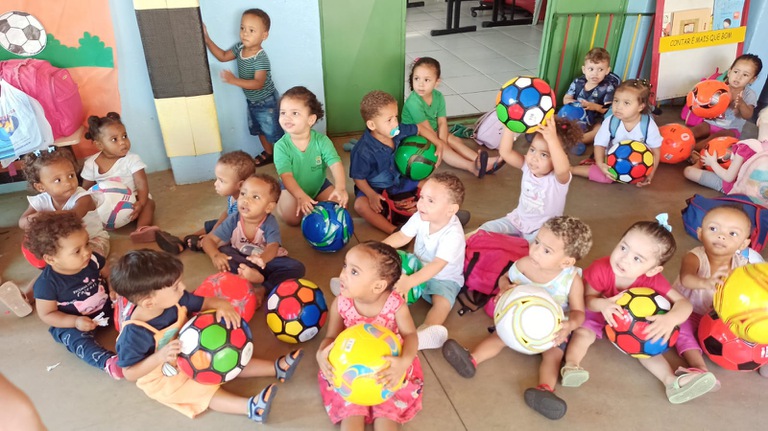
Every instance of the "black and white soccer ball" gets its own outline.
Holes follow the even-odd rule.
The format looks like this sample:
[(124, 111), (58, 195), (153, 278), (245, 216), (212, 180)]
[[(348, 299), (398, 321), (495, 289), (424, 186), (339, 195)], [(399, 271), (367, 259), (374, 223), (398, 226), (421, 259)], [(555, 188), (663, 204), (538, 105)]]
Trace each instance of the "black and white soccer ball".
[(32, 15), (25, 12), (17, 11), (10, 11), (0, 15), (0, 46), (12, 53), (21, 56), (33, 56), (40, 53), (46, 47), (46, 32), (39, 20)]

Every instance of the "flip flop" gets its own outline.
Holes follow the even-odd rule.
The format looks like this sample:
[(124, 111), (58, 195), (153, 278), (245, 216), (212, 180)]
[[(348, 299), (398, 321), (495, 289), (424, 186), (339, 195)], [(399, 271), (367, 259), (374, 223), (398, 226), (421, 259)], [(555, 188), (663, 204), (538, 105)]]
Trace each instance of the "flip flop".
[(257, 395), (250, 398), (249, 402), (248, 417), (252, 420), (256, 422), (262, 423), (266, 422), (271, 406), (271, 404), (277, 392), (278, 388), (275, 384), (271, 384), (266, 387)]
[(200, 235), (191, 234), (193, 235), (188, 235), (184, 237), (183, 241), (185, 245), (189, 250), (197, 252), (203, 252), (203, 249), (200, 243)]
[[(666, 388), (666, 394), (670, 403), (675, 404), (681, 404), (701, 396), (711, 391), (716, 386), (717, 380), (713, 374), (709, 372), (699, 373), (701, 372), (693, 372), (680, 375), (671, 383)], [(680, 382), (684, 377), (694, 375), (683, 387)]]
[(142, 226), (130, 234), (130, 238), (132, 242), (137, 243), (146, 243), (155, 242), (156, 232), (160, 231), (159, 227), (155, 226)]
[(186, 247), (184, 242), (177, 237), (165, 231), (158, 230), (156, 231), (155, 240), (158, 245), (162, 250), (174, 255), (179, 254), (184, 251)]
[(273, 154), (268, 153), (265, 151), (263, 151), (253, 159), (257, 168), (271, 164), (274, 162), (274, 158)]
[(476, 372), (476, 367), (472, 360), (470, 352), (456, 341), (452, 339), (448, 339), (442, 347), (442, 353), (447, 362), (463, 377), (470, 378), (474, 376)]
[(488, 152), (484, 150), (480, 150), (480, 152), (475, 162), (475, 166), (478, 170), (477, 178), (483, 178), (487, 172), (488, 156), (489, 158)]
[[(280, 382), (285, 382), (291, 378), (303, 356), (303, 349), (297, 349), (277, 359), (274, 364), (277, 378)], [(283, 369), (280, 365), (281, 359), (285, 361), (287, 368)]]
[(487, 174), (493, 174), (503, 167), (506, 163), (503, 158), (498, 158), (494, 163), (492, 167), (485, 173)]
[(16, 284), (10, 281), (8, 281), (0, 285), (0, 301), (2, 302), (19, 317), (23, 317), (29, 315), (32, 311), (32, 307), (25, 299), (21, 291)]

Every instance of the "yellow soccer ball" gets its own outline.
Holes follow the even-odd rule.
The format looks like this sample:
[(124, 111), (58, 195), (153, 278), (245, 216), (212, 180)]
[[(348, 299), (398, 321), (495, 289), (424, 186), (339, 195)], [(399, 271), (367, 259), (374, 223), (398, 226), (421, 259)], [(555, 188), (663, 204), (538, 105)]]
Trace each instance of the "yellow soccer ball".
[(768, 263), (762, 263), (736, 268), (723, 283), (718, 285), (714, 298), (714, 309), (735, 335), (744, 340), (760, 344), (768, 344)]
[(395, 388), (386, 389), (383, 385), (377, 382), (377, 373), (389, 366), (389, 362), (382, 357), (387, 356), (399, 356), (401, 352), (401, 344), (397, 336), (390, 330), (380, 325), (364, 323), (353, 326), (342, 331), (338, 336), (328, 358), (334, 370), (334, 374), (332, 384), (337, 392), (347, 401), (354, 404), (368, 406), (381, 404), (391, 397), (402, 386), (405, 375), (400, 380), (400, 384)]

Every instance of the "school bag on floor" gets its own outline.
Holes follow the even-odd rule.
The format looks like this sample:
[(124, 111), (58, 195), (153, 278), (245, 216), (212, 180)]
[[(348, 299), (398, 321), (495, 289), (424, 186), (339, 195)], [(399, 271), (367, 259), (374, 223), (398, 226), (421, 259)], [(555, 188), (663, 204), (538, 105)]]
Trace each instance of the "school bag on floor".
[(476, 122), (474, 126), (474, 131), (471, 137), (473, 139), (479, 144), (491, 149), (496, 149), (499, 147), (502, 134), (505, 127), (498, 119), (495, 109), (484, 113)]
[(467, 239), (464, 266), (465, 282), (457, 298), (460, 305), (458, 315), (464, 315), (467, 311), (474, 312), (484, 307), (499, 292), (498, 283), (499, 278), (507, 273), (514, 262), (520, 258), (528, 254), (528, 243), (525, 239), (508, 235), (479, 230)]
[(52, 66), (48, 61), (36, 59), (26, 59), (22, 60), (8, 60), (0, 62), (0, 77), (39, 102), (51, 127), (54, 139), (71, 135), (83, 124), (84, 116), (83, 107), (77, 83), (75, 83), (67, 69), (63, 69)]
[(754, 203), (768, 208), (768, 141), (761, 142), (754, 139), (740, 141), (746, 143), (753, 149), (761, 149), (743, 163), (738, 172), (737, 177), (731, 190), (728, 195), (737, 194), (746, 195)]
[(753, 202), (748, 196), (736, 194), (712, 198), (707, 198), (695, 193), (694, 196), (686, 200), (687, 206), (682, 212), (682, 218), (686, 233), (697, 239), (697, 230), (701, 225), (704, 217), (708, 210), (715, 207), (726, 205), (734, 205), (742, 207), (749, 216), (752, 223), (752, 231), (750, 234), (751, 242), (750, 247), (759, 253), (764, 248), (768, 234), (768, 209), (760, 205)]

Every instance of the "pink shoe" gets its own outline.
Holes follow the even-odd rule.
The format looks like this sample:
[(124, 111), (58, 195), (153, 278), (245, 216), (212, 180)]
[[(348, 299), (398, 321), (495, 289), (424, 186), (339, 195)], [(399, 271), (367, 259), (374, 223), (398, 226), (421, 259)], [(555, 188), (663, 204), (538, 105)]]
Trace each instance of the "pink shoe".
[(0, 285), (0, 302), (2, 302), (19, 317), (23, 317), (28, 315), (33, 312), (31, 305), (28, 303), (23, 294), (15, 283), (8, 281)]
[(117, 361), (118, 363), (118, 358), (116, 355), (107, 359), (105, 369), (106, 373), (111, 377), (116, 380), (120, 380), (124, 378), (124, 376), (122, 368), (118, 366)]

